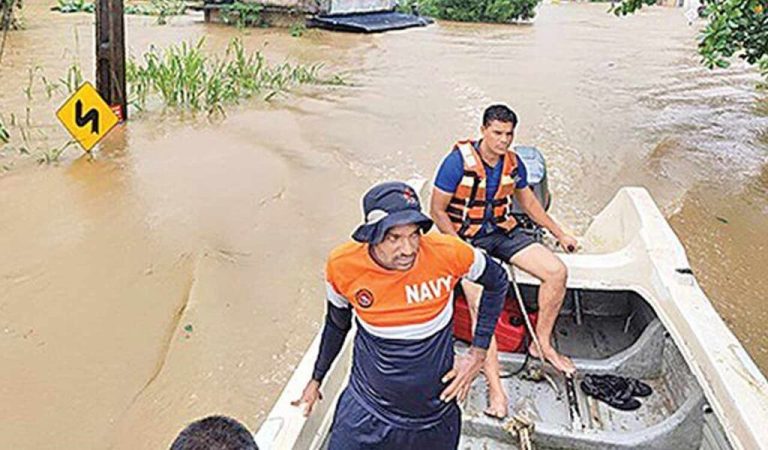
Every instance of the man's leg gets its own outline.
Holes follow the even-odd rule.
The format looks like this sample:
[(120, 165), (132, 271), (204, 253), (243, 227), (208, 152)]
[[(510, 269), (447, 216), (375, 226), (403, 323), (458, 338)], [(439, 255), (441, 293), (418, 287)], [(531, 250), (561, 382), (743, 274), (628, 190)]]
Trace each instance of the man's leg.
[[(491, 341), (483, 368), (488, 384), (489, 398), (487, 407), (485, 413), (493, 417), (500, 418), (506, 417), (508, 413), (508, 399), (501, 382), (496, 340), (494, 336)], [(482, 286), (463, 280), (462, 285), (469, 307), (471, 318), (472, 333), (474, 336), (474, 331), (476, 324), (479, 307), (479, 302), (482, 292)]]
[[(538, 298), (539, 304), (539, 313), (536, 328), (536, 334), (542, 348), (543, 357), (549, 361), (558, 369), (568, 374), (574, 373), (575, 367), (572, 361), (567, 357), (558, 353), (552, 345), (551, 340), (552, 332), (562, 304), (566, 290), (567, 268), (557, 256), (541, 244), (536, 243), (527, 246), (511, 257), (510, 263), (529, 273), (541, 281)], [(532, 342), (529, 349), (533, 356), (539, 357), (538, 351)]]

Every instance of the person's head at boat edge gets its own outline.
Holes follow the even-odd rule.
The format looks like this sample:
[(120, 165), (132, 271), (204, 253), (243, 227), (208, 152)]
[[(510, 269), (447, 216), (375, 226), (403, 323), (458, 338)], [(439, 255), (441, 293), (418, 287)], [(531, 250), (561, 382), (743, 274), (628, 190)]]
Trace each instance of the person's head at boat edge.
[(171, 445), (170, 450), (259, 450), (251, 433), (243, 424), (232, 418), (218, 415), (214, 415), (197, 420), (186, 426), (179, 434)]

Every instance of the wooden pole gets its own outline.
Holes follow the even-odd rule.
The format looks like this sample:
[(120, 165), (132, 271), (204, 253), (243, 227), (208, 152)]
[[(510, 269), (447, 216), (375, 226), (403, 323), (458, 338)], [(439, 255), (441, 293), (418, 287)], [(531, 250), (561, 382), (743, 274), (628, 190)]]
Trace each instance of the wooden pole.
[(110, 106), (119, 107), (119, 115), (122, 120), (127, 120), (127, 97), (125, 71), (124, 12), (123, 0), (98, 0), (96, 4), (96, 86), (99, 93)]

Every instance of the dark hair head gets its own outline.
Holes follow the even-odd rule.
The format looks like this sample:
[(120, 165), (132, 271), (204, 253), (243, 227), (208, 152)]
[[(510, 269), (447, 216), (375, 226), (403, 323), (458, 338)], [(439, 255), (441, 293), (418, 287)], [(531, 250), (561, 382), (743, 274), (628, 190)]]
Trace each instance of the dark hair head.
[(508, 107), (502, 104), (490, 105), (484, 112), (483, 117), (483, 126), (488, 126), (493, 121), (499, 121), (513, 124), (513, 128), (517, 126), (518, 121), (517, 114)]
[(259, 450), (252, 435), (244, 426), (234, 419), (222, 416), (210, 416), (191, 423), (180, 433), (171, 445), (171, 450)]

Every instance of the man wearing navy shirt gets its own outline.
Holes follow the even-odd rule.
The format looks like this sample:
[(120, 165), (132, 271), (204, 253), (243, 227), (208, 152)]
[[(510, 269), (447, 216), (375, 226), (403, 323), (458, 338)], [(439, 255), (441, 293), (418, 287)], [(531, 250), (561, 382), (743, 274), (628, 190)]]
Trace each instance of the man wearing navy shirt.
[[(565, 293), (567, 269), (559, 258), (520, 229), (512, 215), (512, 203), (515, 198), (523, 210), (531, 219), (551, 232), (565, 251), (572, 252), (576, 247), (577, 241), (561, 229), (546, 212), (528, 186), (526, 169), (523, 163), (511, 148), (518, 119), (516, 114), (505, 105), (493, 105), (485, 110), (481, 130), (482, 138), (478, 141), (459, 141), (444, 159), (438, 171), (432, 196), (431, 216), (442, 233), (458, 236), (493, 256), (514, 265), (542, 280), (539, 292), (539, 313), (536, 331), (544, 357), (558, 369), (570, 375), (575, 369), (571, 360), (555, 350), (551, 343), (551, 336)], [(501, 418), (507, 415), (508, 403), (499, 378), (495, 341), (491, 344), (484, 368), (489, 385), (489, 406), (485, 413)], [(478, 296), (478, 288), (465, 283), (464, 287), (471, 305)], [(539, 357), (535, 346), (528, 348), (534, 356)]]

